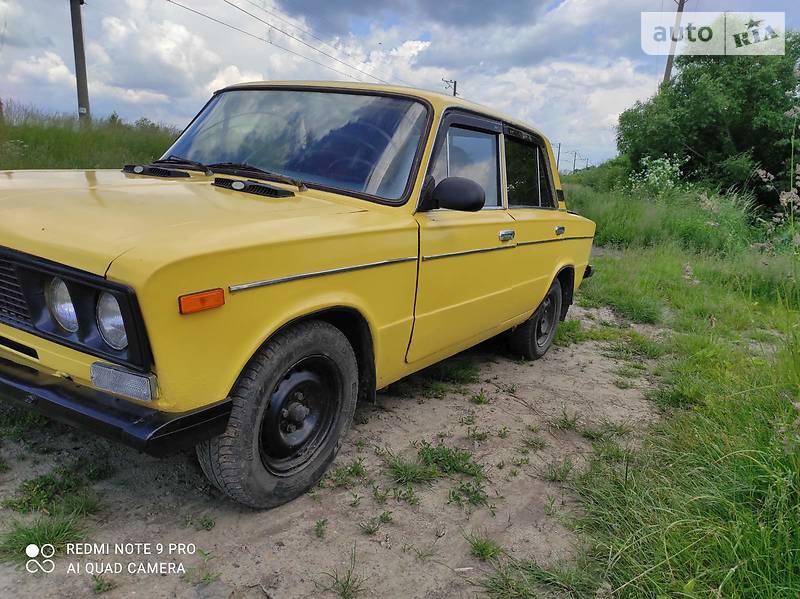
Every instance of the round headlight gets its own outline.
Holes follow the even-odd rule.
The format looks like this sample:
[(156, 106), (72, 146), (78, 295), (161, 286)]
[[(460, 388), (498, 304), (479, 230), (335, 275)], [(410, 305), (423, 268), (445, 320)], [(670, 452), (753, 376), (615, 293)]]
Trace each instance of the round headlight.
[(120, 307), (116, 298), (111, 294), (107, 292), (102, 292), (99, 297), (96, 312), (98, 328), (104, 341), (111, 347), (117, 350), (122, 350), (126, 348), (128, 344), (127, 336)]
[(68, 332), (73, 333), (78, 330), (78, 322), (76, 312), (68, 289), (64, 281), (57, 277), (53, 277), (45, 286), (45, 294), (46, 302), (51, 314), (60, 327)]

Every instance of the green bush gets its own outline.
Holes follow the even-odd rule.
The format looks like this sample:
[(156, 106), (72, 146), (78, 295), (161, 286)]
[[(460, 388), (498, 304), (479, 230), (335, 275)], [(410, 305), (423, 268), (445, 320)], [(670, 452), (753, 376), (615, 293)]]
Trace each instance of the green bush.
[(784, 115), (798, 102), (790, 95), (797, 83), (793, 70), (800, 53), (800, 33), (788, 32), (785, 56), (680, 56), (677, 60), (677, 74), (669, 85), (662, 86), (657, 94), (643, 102), (638, 102), (620, 115), (617, 140), (620, 153), (629, 156), (635, 170), (641, 169), (643, 158), (670, 155), (687, 156), (691, 158), (685, 169), (693, 180), (709, 180), (725, 189), (734, 186), (739, 189), (757, 187), (765, 199), (774, 202), (777, 193), (756, 181), (754, 170), (759, 166), (777, 177), (780, 188), (785, 189), (790, 179), (790, 140), (792, 133), (792, 121)]

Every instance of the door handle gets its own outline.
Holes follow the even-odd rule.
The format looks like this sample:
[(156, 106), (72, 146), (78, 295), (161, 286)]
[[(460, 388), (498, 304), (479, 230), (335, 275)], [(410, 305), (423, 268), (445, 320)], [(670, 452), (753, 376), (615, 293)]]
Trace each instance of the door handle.
[(501, 230), (498, 235), (500, 241), (509, 241), (514, 239), (515, 235), (515, 230)]
[(565, 232), (565, 228), (563, 225), (559, 225), (555, 227), (555, 234), (558, 235), (563, 235)]

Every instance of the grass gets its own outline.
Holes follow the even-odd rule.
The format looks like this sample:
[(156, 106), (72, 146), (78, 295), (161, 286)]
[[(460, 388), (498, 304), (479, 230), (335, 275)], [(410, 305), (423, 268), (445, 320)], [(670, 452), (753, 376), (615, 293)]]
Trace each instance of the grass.
[(462, 356), (457, 356), (438, 363), (424, 370), (422, 375), (431, 380), (458, 385), (477, 383), (479, 379), (479, 368), (477, 363), (471, 358)]
[(336, 593), (342, 599), (354, 599), (365, 591), (367, 578), (355, 572), (356, 564), (356, 547), (354, 542), (350, 555), (349, 563), (347, 569), (341, 573), (336, 570), (322, 574), (330, 579), (330, 583), (327, 585), (316, 583), (323, 591)]
[(358, 458), (347, 465), (338, 467), (332, 470), (327, 477), (329, 482), (333, 488), (350, 488), (365, 477), (367, 472), (362, 459)]
[(442, 473), (447, 475), (462, 474), (477, 478), (482, 478), (484, 474), (483, 466), (474, 461), (472, 454), (468, 451), (446, 446), (442, 444), (434, 445), (427, 443), (423, 443), (418, 451), (418, 455), (422, 463), (435, 468)]
[(118, 119), (94, 119), (91, 126), (80, 126), (74, 116), (46, 114), (31, 107), (22, 106), (10, 101), (4, 101), (4, 119), (0, 121), (0, 164), (4, 169), (103, 168), (119, 169), (123, 164), (148, 162), (160, 156), (168, 149), (179, 133), (177, 129), (141, 119), (133, 124), (124, 123)]
[(563, 407), (560, 415), (550, 420), (549, 424), (552, 429), (563, 431), (573, 431), (578, 429), (578, 420), (579, 418), (577, 413), (569, 413), (565, 407)]
[(410, 461), (397, 456), (393, 456), (388, 459), (387, 469), (390, 476), (394, 482), (404, 486), (430, 482), (440, 477), (440, 472), (436, 466), (419, 461)]
[(92, 589), (94, 594), (102, 594), (117, 588), (118, 584), (112, 580), (106, 578), (100, 575), (93, 575), (91, 579), (92, 581)]
[(482, 561), (491, 561), (501, 556), (504, 552), (501, 546), (494, 540), (484, 534), (471, 533), (463, 535), (470, 546), (470, 553), (475, 557)]
[(574, 464), (570, 456), (566, 456), (562, 458), (556, 458), (547, 463), (543, 472), (542, 475), (545, 480), (552, 482), (565, 482), (571, 479), (574, 468)]
[[(663, 413), (633, 451), (618, 442), (630, 427), (604, 422), (584, 426), (581, 433), (593, 443), (593, 457), (580, 475), (562, 459), (546, 465), (545, 478), (560, 482), (569, 480), (581, 503), (574, 522), (584, 548), (574, 565), (547, 568), (530, 561), (505, 560), (484, 583), (488, 594), (495, 597), (532, 597), (551, 592), (568, 596), (777, 598), (798, 596), (800, 588), (800, 442), (800, 327), (797, 254), (762, 254), (747, 248), (762, 233), (751, 227), (747, 210), (727, 203), (713, 217), (718, 224), (705, 226), (706, 210), (685, 194), (683, 207), (669, 199), (648, 205), (640, 198), (598, 193), (582, 187), (567, 194), (572, 206), (598, 221), (598, 241), (617, 247), (593, 258), (598, 274), (583, 285), (577, 302), (589, 306), (609, 306), (619, 315), (638, 323), (651, 323), (671, 332), (656, 339), (622, 327), (585, 327), (567, 323), (557, 340), (561, 345), (597, 339), (606, 354), (626, 362), (628, 376), (643, 359), (657, 362), (647, 369), (659, 376), (661, 385), (650, 397)], [(763, 339), (763, 346), (753, 350), (752, 339)]]
[(490, 400), (484, 389), (480, 389), (480, 390), (477, 394), (473, 394), (470, 398), (470, 402), (476, 405), (483, 405), (488, 404)]
[(360, 522), (358, 526), (363, 534), (370, 536), (374, 535), (379, 531), (381, 523), (377, 518), (372, 518), (368, 520)]
[[(751, 225), (754, 212), (749, 198), (741, 196), (722, 197), (712, 192), (700, 190), (679, 191), (656, 198), (644, 193), (598, 192), (582, 185), (568, 185), (566, 191), (569, 208), (595, 221), (597, 225), (595, 244), (632, 248), (653, 247), (676, 243), (684, 250), (696, 252), (712, 252), (718, 254), (732, 254), (746, 249), (751, 243), (761, 240), (761, 236)], [(705, 192), (707, 201), (700, 200)]]
[(441, 399), (445, 397), (452, 389), (452, 384), (450, 383), (438, 380), (431, 380), (425, 382), (422, 392), (425, 397)]
[(523, 447), (529, 450), (534, 451), (538, 451), (543, 449), (547, 446), (547, 442), (543, 438), (538, 435), (533, 433), (523, 435), (522, 440)]
[(478, 507), (482, 506), (492, 508), (489, 504), (487, 492), (484, 483), (480, 480), (472, 481), (460, 481), (455, 487), (451, 489), (448, 495), (448, 503), (452, 503), (459, 506), (469, 505)]
[(591, 572), (581, 567), (561, 566), (543, 568), (534, 561), (509, 559), (506, 563), (496, 565), (494, 572), (484, 582), (483, 586), (489, 596), (496, 599), (534, 599), (545, 596), (568, 597), (611, 597), (612, 595), (602, 593), (602, 588), (596, 592), (596, 582)]
[(59, 515), (50, 517), (42, 516), (30, 522), (12, 521), (9, 528), (0, 535), (0, 560), (7, 561), (22, 561), (26, 560), (25, 548), (30, 544), (42, 545), (50, 543), (59, 554), (68, 543), (81, 542), (85, 536), (77, 520), (74, 516)]
[(585, 438), (591, 441), (606, 440), (616, 437), (624, 436), (628, 434), (632, 431), (631, 425), (624, 422), (620, 423), (611, 421), (603, 418), (599, 423), (584, 427), (581, 433)]
[(22, 482), (19, 487), (15, 496), (2, 502), (3, 506), (21, 513), (40, 512), (48, 514), (56, 512), (71, 513), (82, 515), (93, 513), (99, 509), (99, 503), (87, 487), (87, 481), (79, 472), (78, 462), (65, 466), (57, 467), (51, 472)]
[(24, 410), (11, 406), (0, 406), (0, 438), (12, 441), (23, 441), (30, 437), (32, 433), (49, 426), (52, 422), (43, 416), (31, 410)]
[(322, 539), (324, 538), (327, 530), (328, 520), (327, 518), (322, 518), (324, 519), (317, 520), (314, 525), (313, 530), (316, 537)]

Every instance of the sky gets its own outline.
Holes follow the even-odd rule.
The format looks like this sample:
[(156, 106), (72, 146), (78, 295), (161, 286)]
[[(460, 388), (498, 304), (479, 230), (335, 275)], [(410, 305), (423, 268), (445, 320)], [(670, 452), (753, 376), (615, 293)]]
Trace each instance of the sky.
[[(87, 0), (83, 12), (91, 109), (96, 116), (115, 112), (128, 121), (143, 117), (181, 127), (193, 117), (215, 89), (241, 81), (291, 79), (327, 79), (394, 83), (447, 92), (441, 79), (458, 80), (458, 95), (515, 116), (543, 131), (555, 145), (561, 143), (561, 169), (571, 169), (574, 150), (594, 164), (616, 155), (615, 130), (619, 114), (638, 100), (644, 100), (655, 92), (663, 74), (665, 57), (645, 56), (640, 43), (640, 12), (675, 9), (674, 0), (292, 0), (174, 0), (243, 31), (236, 31), (165, 0)], [(68, 0), (0, 0), (0, 97), (51, 111), (74, 112), (77, 108)], [(794, 0), (688, 0), (686, 11), (786, 11), (788, 28), (800, 29), (800, 5)]]

